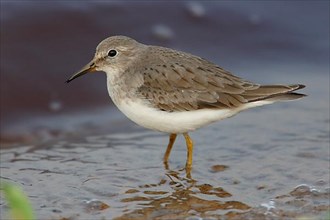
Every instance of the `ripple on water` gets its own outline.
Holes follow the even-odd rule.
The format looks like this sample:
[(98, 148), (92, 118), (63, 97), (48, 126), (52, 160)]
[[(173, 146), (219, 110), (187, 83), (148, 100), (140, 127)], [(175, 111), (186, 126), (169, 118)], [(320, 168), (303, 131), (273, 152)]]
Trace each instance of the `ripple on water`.
[[(1, 159), (1, 175), (3, 179), (22, 185), (26, 192), (32, 195), (31, 200), (40, 218), (69, 218), (79, 215), (79, 218), (94, 218), (140, 219), (149, 216), (160, 219), (181, 218), (218, 218), (226, 216), (230, 219), (265, 219), (273, 217), (287, 217), (314, 216), (324, 216), (329, 207), (329, 190), (325, 167), (326, 160), (320, 160), (322, 148), (313, 151), (313, 156), (306, 155), (296, 144), (290, 150), (278, 143), (276, 149), (260, 145), (258, 150), (242, 147), (240, 143), (232, 144), (229, 139), (222, 139), (220, 146), (203, 146), (203, 141), (210, 138), (202, 133), (192, 135), (196, 141), (196, 149), (194, 157), (194, 168), (189, 176), (183, 168), (185, 160), (185, 142), (179, 138), (171, 155), (169, 167), (164, 166), (161, 161), (168, 137), (152, 132), (137, 132), (85, 137), (74, 142), (60, 141), (52, 145), (2, 150)], [(212, 137), (217, 131), (211, 128), (205, 131)], [(1, 211), (5, 211), (7, 206), (1, 205)], [(314, 187), (301, 183), (313, 183)], [(295, 160), (303, 157), (305, 161)]]

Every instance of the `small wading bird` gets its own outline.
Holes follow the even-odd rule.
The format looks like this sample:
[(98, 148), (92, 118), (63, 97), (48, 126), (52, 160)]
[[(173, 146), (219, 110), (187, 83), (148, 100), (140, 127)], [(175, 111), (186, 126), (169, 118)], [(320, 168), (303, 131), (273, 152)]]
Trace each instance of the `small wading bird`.
[(306, 95), (293, 92), (306, 86), (298, 84), (288, 85), (262, 85), (247, 81), (234, 75), (220, 67), (200, 57), (187, 53), (167, 48), (142, 44), (128, 37), (122, 36), (113, 36), (104, 40), (97, 46), (95, 55), (91, 62), (69, 78), (68, 82), (89, 72), (102, 71), (106, 72), (108, 92), (114, 103), (128, 118), (143, 127), (158, 131), (169, 133), (169, 142), (164, 157), (164, 162), (166, 166), (173, 145), (178, 134), (183, 134), (187, 147), (186, 169), (190, 171), (192, 164), (193, 142), (189, 136), (189, 132), (212, 123), (232, 116), (246, 109), (273, 103), (279, 101), (285, 101), (298, 99)]

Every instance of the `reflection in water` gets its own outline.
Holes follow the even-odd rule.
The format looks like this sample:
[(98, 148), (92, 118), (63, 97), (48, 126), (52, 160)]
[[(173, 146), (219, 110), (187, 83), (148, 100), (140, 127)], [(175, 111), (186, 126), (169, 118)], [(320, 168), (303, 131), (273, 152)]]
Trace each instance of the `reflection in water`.
[[(161, 180), (156, 184), (148, 184), (139, 187), (139, 190), (135, 189), (131, 189), (125, 192), (131, 196), (120, 201), (124, 203), (135, 202), (142, 208), (133, 210), (126, 210), (129, 212), (115, 219), (145, 219), (149, 218), (156, 219), (182, 219), (190, 216), (211, 217), (219, 217), (219, 215), (212, 215), (212, 211), (221, 212), (222, 209), (227, 216), (231, 216), (251, 208), (247, 205), (238, 201), (233, 201), (229, 199), (232, 195), (220, 187), (214, 187), (208, 183), (200, 184), (196, 180), (191, 177), (191, 170), (182, 169), (178, 171), (172, 170), (168, 168), (168, 164), (165, 164), (165, 178)], [(169, 185), (172, 190), (169, 192), (157, 190), (163, 185)], [(143, 192), (143, 196), (137, 194), (141, 191)]]

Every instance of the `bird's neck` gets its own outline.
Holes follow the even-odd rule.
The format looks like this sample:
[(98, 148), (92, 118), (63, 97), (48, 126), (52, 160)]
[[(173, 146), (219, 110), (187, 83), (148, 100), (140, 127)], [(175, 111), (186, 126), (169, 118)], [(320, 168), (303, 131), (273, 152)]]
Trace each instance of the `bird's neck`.
[(143, 79), (138, 76), (142, 76), (141, 75), (132, 73), (126, 71), (121, 73), (116, 72), (112, 70), (110, 73), (110, 71), (106, 71), (107, 79), (107, 87), (109, 95), (112, 99), (115, 104), (117, 105), (121, 102), (125, 100), (135, 99), (137, 94), (136, 93), (137, 90), (141, 84)]

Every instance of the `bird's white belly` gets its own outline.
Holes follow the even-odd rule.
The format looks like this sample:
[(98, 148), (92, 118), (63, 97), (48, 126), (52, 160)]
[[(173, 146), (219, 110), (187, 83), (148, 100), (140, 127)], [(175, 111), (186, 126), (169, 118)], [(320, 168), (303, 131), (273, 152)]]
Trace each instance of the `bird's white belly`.
[(170, 112), (162, 111), (158, 109), (150, 107), (150, 105), (146, 104), (145, 100), (134, 98), (129, 98), (124, 91), (119, 92), (121, 89), (114, 82), (116, 81), (108, 73), (108, 91), (110, 96), (115, 104), (119, 109), (122, 112), (131, 120), (141, 126), (154, 130), (169, 133), (176, 133), (176, 134), (189, 132), (197, 129), (212, 123), (232, 116), (243, 110), (253, 107), (259, 106), (272, 103), (272, 101), (261, 101), (245, 104), (239, 108), (223, 109), (203, 109), (190, 111), (174, 112)]
[(131, 101), (124, 101), (119, 103), (115, 103), (119, 109), (121, 111), (131, 120), (139, 125), (150, 129), (168, 133), (183, 133), (187, 132), (192, 131), (216, 121), (229, 117), (237, 113), (237, 111), (228, 109), (220, 110), (203, 109), (201, 110), (178, 112), (168, 112), (155, 109), (143, 104), (142, 102), (135, 102)]

